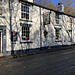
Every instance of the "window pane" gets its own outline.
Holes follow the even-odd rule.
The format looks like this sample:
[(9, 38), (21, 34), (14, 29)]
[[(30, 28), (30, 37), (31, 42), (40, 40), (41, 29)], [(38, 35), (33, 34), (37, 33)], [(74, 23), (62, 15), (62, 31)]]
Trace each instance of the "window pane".
[(26, 7), (26, 13), (29, 13), (29, 7)]
[(21, 5), (21, 11), (23, 11), (23, 5)]
[(26, 19), (29, 19), (29, 14), (26, 14)]
[(23, 11), (26, 12), (26, 7), (24, 5)]
[(59, 15), (60, 14), (56, 13), (56, 24), (59, 24)]
[(21, 17), (23, 18), (23, 13), (21, 13)]

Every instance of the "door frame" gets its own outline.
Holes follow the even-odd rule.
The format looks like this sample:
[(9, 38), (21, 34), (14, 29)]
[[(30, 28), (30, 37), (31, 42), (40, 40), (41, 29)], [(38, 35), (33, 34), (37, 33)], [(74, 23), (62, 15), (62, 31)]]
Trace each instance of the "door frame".
[(2, 30), (0, 30), (1, 34), (1, 54), (2, 52)]

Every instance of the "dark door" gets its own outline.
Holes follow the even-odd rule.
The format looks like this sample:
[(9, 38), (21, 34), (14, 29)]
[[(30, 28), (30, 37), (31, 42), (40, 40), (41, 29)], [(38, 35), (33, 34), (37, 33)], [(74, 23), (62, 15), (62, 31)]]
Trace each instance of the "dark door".
[(1, 31), (0, 33), (0, 54), (1, 52)]

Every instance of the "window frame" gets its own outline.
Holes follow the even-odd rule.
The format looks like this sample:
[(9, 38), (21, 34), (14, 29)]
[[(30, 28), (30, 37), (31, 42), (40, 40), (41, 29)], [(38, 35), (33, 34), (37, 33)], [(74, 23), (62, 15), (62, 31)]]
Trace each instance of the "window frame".
[(30, 19), (29, 16), (30, 16), (29, 13), (29, 5), (21, 3), (21, 19), (29, 20)]
[(60, 29), (59, 31), (56, 27), (55, 32), (56, 36), (56, 40), (59, 40)]
[[(61, 28), (56, 28), (55, 26), (55, 42), (61, 42), (61, 33), (60, 35)], [(58, 35), (56, 31), (56, 30), (58, 30)]]
[[(23, 26), (21, 27), (22, 30), (21, 30), (21, 39), (22, 41), (29, 41), (30, 40), (30, 27), (29, 26)], [(26, 27), (28, 27), (28, 30), (26, 30)], [(24, 28), (25, 30), (23, 30), (23, 27), (25, 27), (25, 28)], [(28, 39), (27, 39), (27, 36), (28, 36)], [(29, 32), (28, 34), (27, 31)], [(23, 38), (23, 37), (25, 37)], [(23, 32), (24, 32), (24, 33)], [(24, 39), (25, 38), (25, 39)]]
[(56, 13), (55, 16), (56, 24), (59, 24), (59, 13)]

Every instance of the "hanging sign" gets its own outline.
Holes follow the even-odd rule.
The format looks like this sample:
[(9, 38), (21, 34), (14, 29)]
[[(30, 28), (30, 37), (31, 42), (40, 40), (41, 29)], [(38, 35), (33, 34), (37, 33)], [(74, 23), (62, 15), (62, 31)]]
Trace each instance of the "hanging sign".
[(73, 21), (72, 23), (72, 18), (70, 18), (69, 21), (66, 21), (70, 23), (71, 26), (73, 22), (74, 23)]
[(17, 36), (18, 32), (11, 32), (11, 40), (12, 42), (16, 42), (17, 40)]
[(48, 12), (49, 13), (45, 13), (44, 16), (44, 25), (50, 24), (50, 13)]
[(70, 21), (72, 21), (72, 18), (70, 18)]

